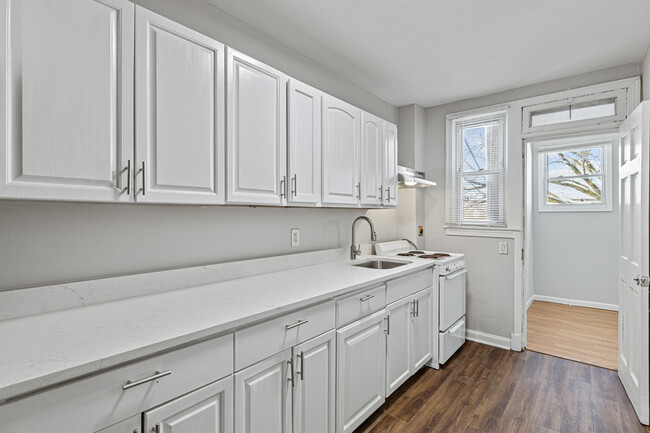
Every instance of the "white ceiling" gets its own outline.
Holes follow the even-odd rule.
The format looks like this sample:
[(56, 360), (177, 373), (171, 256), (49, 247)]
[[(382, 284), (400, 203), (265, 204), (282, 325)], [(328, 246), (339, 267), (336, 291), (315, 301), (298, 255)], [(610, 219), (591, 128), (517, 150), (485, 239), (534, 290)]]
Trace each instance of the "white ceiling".
[(641, 61), (650, 41), (650, 1), (645, 0), (255, 0), (206, 0), (278, 41), (348, 79), (364, 89), (396, 106), (416, 103), (426, 107), (515, 88), (629, 63)]

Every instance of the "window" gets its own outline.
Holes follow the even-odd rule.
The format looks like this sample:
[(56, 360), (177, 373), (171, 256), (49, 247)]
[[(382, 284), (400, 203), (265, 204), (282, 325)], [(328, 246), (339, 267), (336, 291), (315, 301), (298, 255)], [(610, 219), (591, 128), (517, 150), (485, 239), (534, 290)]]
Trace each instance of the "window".
[(593, 137), (551, 140), (538, 143), (538, 200), (540, 212), (557, 211), (605, 211), (612, 210), (611, 189), (611, 150), (614, 137), (610, 136), (595, 136)]
[(458, 226), (465, 225), (506, 227), (505, 211), (506, 165), (506, 110), (470, 115), (448, 115), (447, 172), (447, 224)]

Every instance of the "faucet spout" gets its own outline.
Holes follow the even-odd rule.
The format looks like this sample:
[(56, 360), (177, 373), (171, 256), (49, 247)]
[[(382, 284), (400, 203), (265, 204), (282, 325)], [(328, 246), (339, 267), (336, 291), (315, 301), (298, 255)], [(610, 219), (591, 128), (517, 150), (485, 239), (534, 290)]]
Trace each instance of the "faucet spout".
[(360, 216), (355, 219), (352, 225), (352, 234), (351, 257), (352, 260), (356, 259), (361, 253), (360, 249), (360, 245), (356, 245), (356, 235), (355, 228), (358, 223), (361, 219), (369, 223), (371, 236), (371, 241), (377, 241), (377, 235), (374, 228), (374, 225), (370, 218), (364, 216)]

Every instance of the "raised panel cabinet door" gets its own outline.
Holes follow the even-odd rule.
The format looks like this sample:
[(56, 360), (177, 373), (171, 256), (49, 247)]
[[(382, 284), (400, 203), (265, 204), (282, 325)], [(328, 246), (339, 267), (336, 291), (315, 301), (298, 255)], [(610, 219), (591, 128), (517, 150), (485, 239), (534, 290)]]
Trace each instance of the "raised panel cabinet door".
[(335, 433), (335, 413), (336, 331), (333, 330), (314, 338), (293, 348), (293, 354), (296, 376), (296, 382), (294, 390), (293, 409), (293, 433)]
[(383, 201), (384, 206), (396, 207), (398, 202), (397, 187), (398, 182), (397, 175), (397, 169), (398, 161), (397, 157), (398, 151), (398, 143), (397, 128), (394, 124), (384, 121), (384, 167), (383, 186), (384, 190)]
[(257, 363), (235, 374), (235, 432), (240, 433), (291, 433), (292, 429), (291, 409), (292, 405), (292, 384), (295, 379), (292, 362), (291, 348)]
[(78, 201), (132, 201), (127, 167), (133, 156), (133, 84), (134, 4), (126, 0), (29, 0), (1, 0), (1, 44), (0, 65), (5, 103), (0, 108), (1, 130), (4, 144), (0, 149), (0, 197), (12, 198)]
[(223, 44), (150, 11), (138, 6), (136, 12), (136, 163), (133, 168), (136, 174), (136, 198), (137, 202), (200, 204), (219, 204), (225, 202), (225, 142), (224, 115), (225, 103), (224, 80), (225, 49)]
[(385, 384), (386, 336), (385, 331), (386, 311), (382, 310), (376, 313), (349, 325), (337, 331), (337, 396), (336, 429), (337, 433), (345, 433), (352, 432), (378, 408), (385, 402)]
[(289, 202), (304, 205), (319, 205), (321, 198), (321, 104), (322, 92), (312, 87), (290, 78), (288, 86), (288, 103), (289, 107), (288, 130), (288, 161), (289, 191), (288, 198)]
[(365, 112), (362, 115), (361, 146), (360, 187), (361, 195), (361, 204), (365, 206), (381, 206), (384, 194), (383, 187), (383, 165), (384, 151), (383, 128), (383, 122), (380, 118)]
[(323, 204), (334, 205), (346, 205), (350, 207), (359, 207), (359, 155), (361, 120), (361, 111), (353, 106), (328, 95), (323, 95), (322, 123), (323, 131), (322, 152)]
[(238, 204), (257, 204), (280, 205), (285, 203), (288, 190), (286, 175), (286, 101), (288, 76), (254, 59), (228, 48), (227, 53), (227, 85), (228, 89), (227, 104), (227, 202)]
[(413, 374), (412, 365), (412, 347), (413, 343), (412, 334), (412, 319), (414, 315), (415, 309), (412, 297), (409, 296), (386, 306), (387, 324), (387, 333), (386, 342), (387, 346), (386, 355), (386, 396), (388, 396), (407, 380)]
[(233, 379), (232, 375), (148, 411), (143, 414), (143, 431), (161, 433), (233, 433)]
[(432, 358), (433, 350), (433, 333), (432, 300), (433, 294), (432, 287), (413, 294), (413, 298), (415, 309), (415, 313), (412, 317), (412, 364), (413, 362), (412, 372), (414, 373), (427, 363)]

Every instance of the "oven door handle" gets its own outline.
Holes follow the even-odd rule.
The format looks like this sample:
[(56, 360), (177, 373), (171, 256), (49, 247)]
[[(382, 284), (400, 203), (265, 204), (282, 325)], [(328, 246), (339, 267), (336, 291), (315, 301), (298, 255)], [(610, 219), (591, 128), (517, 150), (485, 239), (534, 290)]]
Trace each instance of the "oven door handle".
[(442, 277), (445, 279), (449, 281), (450, 280), (452, 280), (458, 277), (467, 273), (467, 269), (463, 269)]

